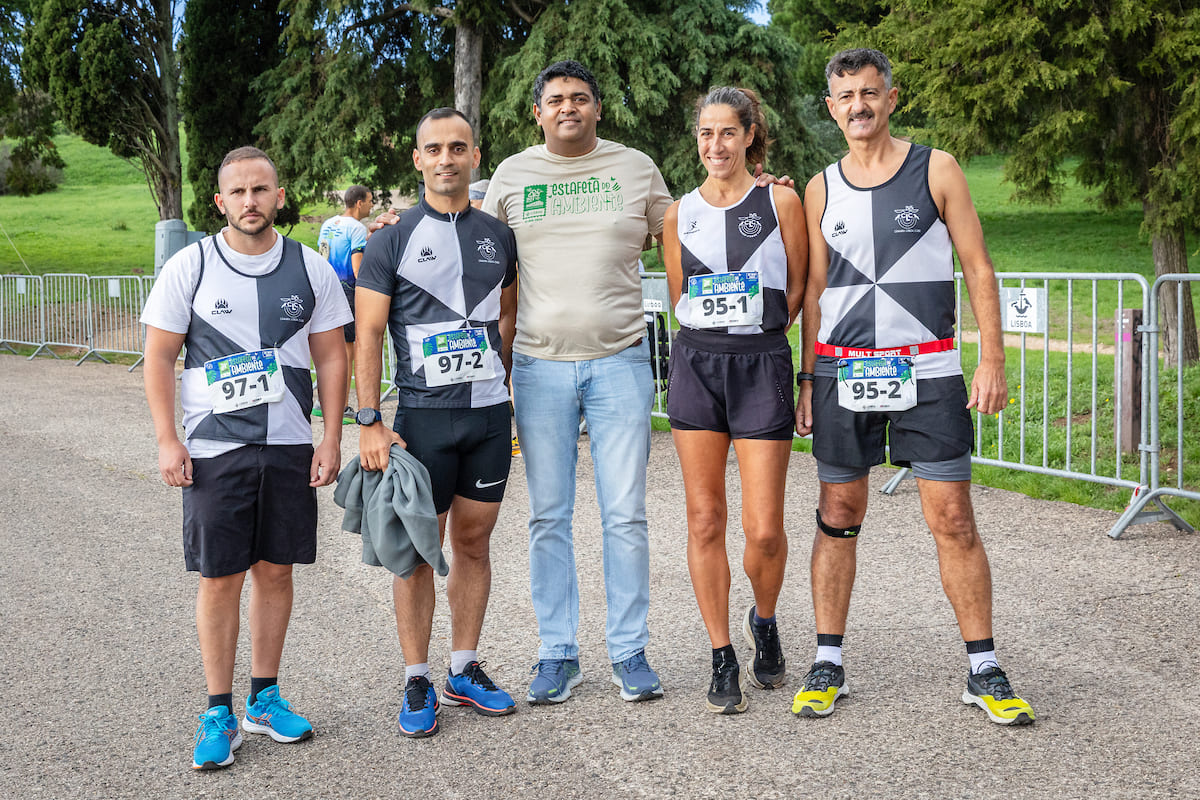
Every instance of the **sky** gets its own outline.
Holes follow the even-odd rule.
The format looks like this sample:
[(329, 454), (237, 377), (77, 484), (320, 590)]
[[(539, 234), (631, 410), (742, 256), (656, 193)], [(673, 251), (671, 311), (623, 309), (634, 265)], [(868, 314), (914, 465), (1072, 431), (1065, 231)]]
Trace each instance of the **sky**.
[(748, 13), (747, 15), (751, 20), (764, 25), (768, 23), (770, 19), (770, 15), (766, 8), (766, 2), (764, 0)]

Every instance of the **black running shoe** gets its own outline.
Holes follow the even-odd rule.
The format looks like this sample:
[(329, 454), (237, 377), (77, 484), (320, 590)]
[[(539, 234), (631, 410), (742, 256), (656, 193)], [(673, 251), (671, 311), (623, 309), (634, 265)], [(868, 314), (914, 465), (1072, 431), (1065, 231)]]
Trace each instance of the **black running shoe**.
[(759, 625), (754, 623), (755, 607), (751, 605), (744, 620), (743, 631), (746, 642), (755, 648), (755, 655), (749, 677), (750, 681), (759, 689), (773, 689), (783, 686), (786, 682), (786, 664), (781, 648), (776, 624), (772, 622), (765, 625)]
[(720, 655), (715, 655), (713, 661), (711, 685), (707, 695), (707, 711), (729, 715), (743, 712), (747, 707), (748, 701), (742, 689), (739, 663), (735, 658), (726, 658)]

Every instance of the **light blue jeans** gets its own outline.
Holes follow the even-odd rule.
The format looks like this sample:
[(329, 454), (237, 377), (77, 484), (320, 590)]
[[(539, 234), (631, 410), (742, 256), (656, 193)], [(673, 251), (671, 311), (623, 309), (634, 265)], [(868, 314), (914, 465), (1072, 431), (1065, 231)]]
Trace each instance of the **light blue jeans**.
[(644, 649), (648, 643), (649, 549), (645, 508), (647, 463), (649, 455), (652, 384), (648, 345), (645, 341), (609, 357), (574, 362), (545, 360), (514, 353), (512, 379), (518, 436), (524, 461), (530, 502), (530, 568), (532, 603), (539, 623), (539, 659), (578, 659), (579, 594), (572, 532), (580, 418), (586, 420), (601, 516), (607, 611), (606, 639), (610, 661), (620, 662)]

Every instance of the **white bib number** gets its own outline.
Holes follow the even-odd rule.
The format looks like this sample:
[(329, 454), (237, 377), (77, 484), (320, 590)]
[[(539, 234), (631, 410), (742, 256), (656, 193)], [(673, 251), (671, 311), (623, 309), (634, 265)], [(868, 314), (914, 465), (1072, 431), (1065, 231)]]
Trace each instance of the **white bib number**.
[(282, 372), (279, 366), (277, 349), (269, 349), (239, 353), (208, 361), (204, 366), (211, 401), (214, 413), (225, 413), (281, 400), (285, 396), (286, 388)]
[(915, 370), (911, 358), (903, 357), (877, 357), (845, 360), (838, 364), (838, 401), (840, 406), (854, 412), (881, 411), (902, 411), (914, 407), (917, 403)]
[(763, 305), (758, 272), (733, 272), (719, 274), (691, 276), (688, 281), (688, 303), (692, 325), (697, 328), (708, 328), (732, 326), (760, 325), (763, 317)]
[(423, 359), (426, 384), (431, 387), (445, 386), (495, 377), (494, 359), (488, 353), (487, 334), (484, 328), (472, 328), (445, 332), (432, 335), (423, 340)]

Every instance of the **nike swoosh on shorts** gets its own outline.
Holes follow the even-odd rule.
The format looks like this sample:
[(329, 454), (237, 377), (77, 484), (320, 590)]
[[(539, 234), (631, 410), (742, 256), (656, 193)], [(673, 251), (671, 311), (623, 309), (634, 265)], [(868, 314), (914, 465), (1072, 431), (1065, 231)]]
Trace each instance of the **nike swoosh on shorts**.
[(475, 487), (480, 489), (487, 488), (498, 485), (505, 482), (506, 479), (502, 479), (497, 481), (487, 483), (483, 483), (480, 479), (476, 479)]

